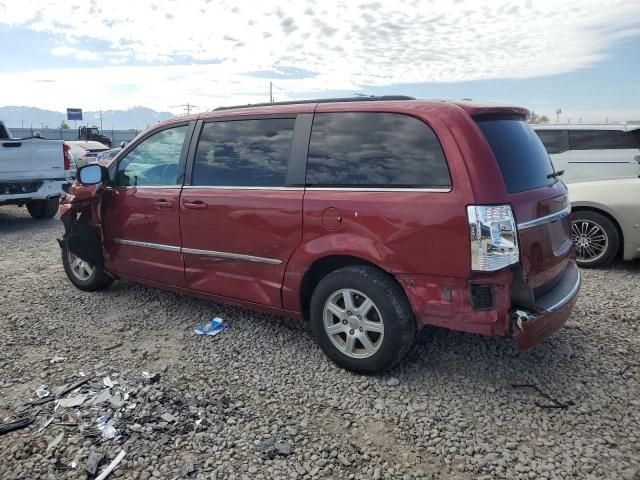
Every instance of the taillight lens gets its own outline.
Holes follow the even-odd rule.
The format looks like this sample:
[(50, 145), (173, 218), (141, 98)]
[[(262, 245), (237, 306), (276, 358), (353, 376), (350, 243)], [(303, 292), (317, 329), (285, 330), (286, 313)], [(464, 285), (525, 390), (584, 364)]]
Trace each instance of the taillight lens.
[(72, 160), (70, 152), (70, 148), (68, 144), (63, 143), (63, 148), (64, 166), (64, 170), (70, 170), (71, 168), (71, 164)]
[(495, 271), (519, 262), (519, 254), (517, 228), (511, 207), (509, 205), (485, 206), (472, 205), (467, 207), (467, 214), (469, 227), (471, 254), (471, 266), (473, 271)]

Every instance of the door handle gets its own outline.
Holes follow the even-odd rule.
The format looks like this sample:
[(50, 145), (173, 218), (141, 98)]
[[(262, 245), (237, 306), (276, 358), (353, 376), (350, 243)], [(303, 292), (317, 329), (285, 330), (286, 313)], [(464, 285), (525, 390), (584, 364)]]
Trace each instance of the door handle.
[(183, 204), (184, 208), (197, 210), (201, 210), (206, 209), (208, 208), (207, 204), (199, 200), (196, 200), (191, 202), (189, 201), (184, 201)]
[(157, 208), (162, 209), (173, 208), (176, 204), (172, 201), (170, 201), (162, 199), (163, 200), (158, 200), (154, 202), (154, 204)]

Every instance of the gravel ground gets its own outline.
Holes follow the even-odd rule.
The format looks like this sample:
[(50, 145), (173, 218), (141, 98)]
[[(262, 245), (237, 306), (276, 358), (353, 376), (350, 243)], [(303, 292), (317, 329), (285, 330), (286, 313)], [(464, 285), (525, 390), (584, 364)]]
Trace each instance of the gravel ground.
[[(199, 478), (205, 479), (318, 478), (348, 479), (393, 478), (461, 479), (496, 478), (567, 478), (640, 479), (640, 308), (640, 263), (618, 264), (607, 270), (584, 272), (584, 286), (576, 310), (568, 325), (535, 351), (519, 352), (508, 339), (489, 338), (437, 329), (425, 329), (406, 361), (384, 376), (356, 376), (331, 364), (299, 323), (164, 292), (120, 281), (101, 293), (84, 293), (71, 286), (63, 271), (55, 238), (63, 233), (59, 220), (33, 221), (23, 208), (1, 207), (0, 216), (0, 422), (20, 411), (40, 412), (32, 426), (0, 436), (0, 479), (37, 479), (88, 478), (84, 468), (90, 451), (104, 453), (100, 471), (123, 449), (126, 455), (111, 477), (148, 479)], [(130, 397), (120, 410), (117, 437), (103, 442), (96, 428), (98, 417), (118, 409), (114, 405), (55, 409), (56, 401), (24, 407), (39, 386), (55, 387), (91, 378), (79, 391), (95, 395), (106, 375), (119, 383), (111, 393), (129, 388)], [(217, 337), (198, 337), (193, 328), (218, 314), (231, 324)], [(160, 374), (157, 383), (144, 382), (142, 371)], [(528, 383), (541, 389), (513, 387)], [(55, 419), (41, 430), (48, 418)]]

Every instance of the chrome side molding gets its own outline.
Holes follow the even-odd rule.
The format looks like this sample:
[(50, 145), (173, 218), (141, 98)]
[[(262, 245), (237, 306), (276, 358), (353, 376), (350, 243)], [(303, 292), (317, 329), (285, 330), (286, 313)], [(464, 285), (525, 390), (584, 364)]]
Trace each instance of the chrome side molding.
[(167, 245), (153, 243), (116, 238), (114, 242), (121, 244), (139, 247), (168, 251), (186, 254), (207, 256), (228, 259), (276, 265), (280, 264), (283, 262), (278, 259), (240, 254), (236, 253), (215, 251), (189, 248), (185, 248), (177, 246)]

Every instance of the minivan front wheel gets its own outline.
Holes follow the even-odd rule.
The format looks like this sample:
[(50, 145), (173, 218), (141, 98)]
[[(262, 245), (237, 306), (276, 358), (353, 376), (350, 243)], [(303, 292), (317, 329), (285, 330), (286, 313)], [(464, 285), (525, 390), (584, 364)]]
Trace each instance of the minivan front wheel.
[(394, 366), (407, 354), (413, 343), (416, 329), (414, 315), (401, 287), (387, 274), (371, 266), (351, 266), (334, 271), (321, 280), (313, 293), (310, 306), (311, 328), (318, 343), (328, 357), (341, 367), (360, 373), (373, 373), (386, 370)]
[(73, 254), (64, 244), (61, 248), (61, 253), (63, 265), (66, 274), (70, 281), (79, 289), (85, 291), (95, 291), (109, 286), (112, 282), (112, 278), (107, 275), (102, 268), (92, 265)]
[(576, 255), (578, 266), (585, 268), (593, 268), (603, 266), (609, 263), (614, 258), (618, 251), (620, 246), (620, 239), (618, 231), (616, 227), (610, 219), (600, 213), (588, 211), (578, 211), (573, 213), (572, 224), (572, 237), (576, 250)]

